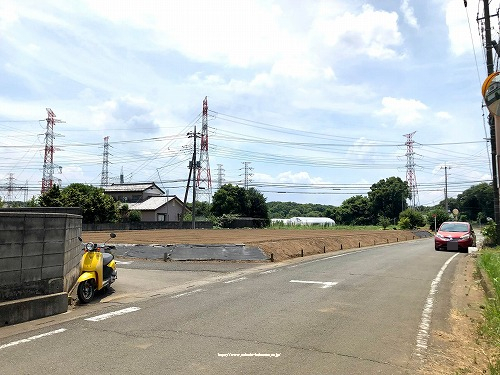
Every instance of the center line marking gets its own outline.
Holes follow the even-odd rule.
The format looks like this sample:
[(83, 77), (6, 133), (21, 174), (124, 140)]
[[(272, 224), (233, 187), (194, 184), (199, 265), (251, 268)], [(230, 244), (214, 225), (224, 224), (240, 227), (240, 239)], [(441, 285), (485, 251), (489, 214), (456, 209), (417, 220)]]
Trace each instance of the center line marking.
[(329, 288), (333, 286), (338, 284), (338, 282), (327, 282), (313, 281), (295, 280), (290, 280), (291, 283), (296, 283), (315, 284), (319, 284), (324, 285), (320, 288)]
[(122, 315), (128, 313), (140, 310), (140, 308), (138, 307), (130, 307), (124, 309), (113, 312), (108, 313), (93, 317), (84, 319), (84, 320), (89, 321), (97, 322), (100, 321), (116, 316)]

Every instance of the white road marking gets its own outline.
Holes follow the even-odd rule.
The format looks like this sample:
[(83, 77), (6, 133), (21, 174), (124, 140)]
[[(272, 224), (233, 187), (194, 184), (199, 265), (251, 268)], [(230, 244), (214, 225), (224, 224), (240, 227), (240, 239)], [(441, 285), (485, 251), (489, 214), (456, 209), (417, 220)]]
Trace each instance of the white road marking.
[(431, 323), (431, 317), (433, 309), (434, 299), (434, 295), (436, 294), (438, 286), (441, 280), (443, 274), (447, 267), (450, 263), (458, 254), (458, 253), (448, 259), (444, 264), (432, 282), (430, 290), (422, 313), (421, 320), (419, 327), (419, 331), (417, 335), (415, 355), (422, 357), (424, 353), (428, 347), (428, 341), (430, 336), (429, 332)]
[(126, 265), (131, 264), (134, 262), (132, 261), (121, 261), (115, 260), (115, 262), (117, 265), (122, 264)]
[(45, 337), (49, 336), (66, 331), (66, 329), (62, 328), (57, 330), (30, 337), (29, 338), (16, 341), (5, 344), (0, 346), (0, 350), (4, 349), (8, 347), (15, 346), (23, 343), (27, 343), (34, 340)]
[(203, 289), (197, 289), (195, 290), (171, 296), (171, 298), (178, 298), (184, 296), (193, 295), (191, 294), (197, 293), (203, 291)]
[(242, 277), (240, 278), (227, 281), (223, 282), (226, 284), (229, 284), (230, 283), (242, 281), (247, 279), (247, 277)]
[(327, 282), (313, 281), (295, 280), (290, 280), (291, 283), (296, 283), (315, 284), (319, 284), (324, 285), (320, 288), (329, 288), (333, 286), (338, 284), (338, 282)]
[(261, 272), (260, 274), (268, 274), (273, 273), (278, 271), (278, 269), (272, 269), (270, 270)]
[(371, 250), (369, 249), (365, 249), (363, 250), (353, 251), (341, 254), (335, 255), (330, 256), (313, 260), (309, 261), (302, 262), (295, 265), (288, 266), (287, 268), (293, 268), (316, 262), (328, 260), (335, 258), (365, 252)]
[(122, 315), (127, 313), (134, 312), (140, 310), (140, 308), (138, 307), (130, 307), (124, 309), (113, 312), (108, 313), (85, 319), (87, 321), (91, 321), (96, 322), (100, 321), (116, 316)]

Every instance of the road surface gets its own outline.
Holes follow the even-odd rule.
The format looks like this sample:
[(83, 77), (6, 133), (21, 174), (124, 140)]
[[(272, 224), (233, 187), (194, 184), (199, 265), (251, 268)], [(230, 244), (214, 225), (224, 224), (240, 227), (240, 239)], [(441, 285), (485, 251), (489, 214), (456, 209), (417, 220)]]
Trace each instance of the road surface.
[[(27, 325), (4, 336), (0, 328), (0, 358), (3, 374), (78, 374), (82, 373), (163, 374), (413, 374), (427, 354), (430, 330), (436, 326), (443, 326), (449, 310), (449, 291), (456, 263), (464, 254), (434, 251), (432, 238), (343, 252), (325, 254), (279, 263), (254, 264), (252, 268), (240, 268), (232, 272), (212, 272), (173, 287), (149, 291), (147, 298), (116, 298), (108, 303), (96, 302), (37, 325)], [(160, 279), (162, 270), (156, 269), (153, 277)]]

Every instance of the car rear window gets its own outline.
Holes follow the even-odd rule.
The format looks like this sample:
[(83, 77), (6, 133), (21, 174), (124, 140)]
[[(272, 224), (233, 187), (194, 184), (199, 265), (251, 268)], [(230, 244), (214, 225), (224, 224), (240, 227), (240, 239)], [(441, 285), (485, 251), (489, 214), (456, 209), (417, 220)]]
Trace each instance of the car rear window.
[(442, 231), (451, 232), (466, 232), (470, 229), (468, 229), (468, 225), (464, 223), (445, 223), (441, 226), (440, 230)]

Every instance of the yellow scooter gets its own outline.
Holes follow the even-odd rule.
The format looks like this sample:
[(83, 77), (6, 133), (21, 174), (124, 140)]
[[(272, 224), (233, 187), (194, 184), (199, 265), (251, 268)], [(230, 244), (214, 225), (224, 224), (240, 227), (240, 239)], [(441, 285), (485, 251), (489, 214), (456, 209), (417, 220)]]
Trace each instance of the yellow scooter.
[[(104, 244), (100, 245), (91, 242), (84, 244), (84, 253), (81, 260), (80, 265), (81, 270), (80, 275), (77, 281), (78, 285), (77, 294), (80, 302), (86, 304), (92, 300), (96, 291), (104, 289), (108, 289), (111, 284), (117, 279), (116, 263), (112, 254), (104, 252), (109, 248), (106, 244), (109, 239)], [(111, 233), (110, 238), (115, 238), (117, 234)]]

